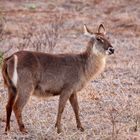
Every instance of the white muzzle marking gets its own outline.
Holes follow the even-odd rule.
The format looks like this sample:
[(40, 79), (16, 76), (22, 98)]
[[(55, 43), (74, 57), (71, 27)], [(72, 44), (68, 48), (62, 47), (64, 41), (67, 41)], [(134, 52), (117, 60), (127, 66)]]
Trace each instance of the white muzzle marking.
[(13, 74), (12, 81), (16, 87), (18, 78), (17, 67), (18, 59), (16, 55), (14, 55), (14, 69)]

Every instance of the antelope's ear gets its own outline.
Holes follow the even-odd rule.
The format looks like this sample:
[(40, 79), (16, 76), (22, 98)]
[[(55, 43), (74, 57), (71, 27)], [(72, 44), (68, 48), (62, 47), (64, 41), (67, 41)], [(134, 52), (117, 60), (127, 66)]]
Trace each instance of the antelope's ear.
[(104, 24), (100, 24), (98, 28), (98, 33), (101, 33), (105, 35), (106, 33), (106, 31), (103, 25)]
[(91, 37), (92, 37), (92, 34), (85, 24), (84, 25), (84, 35)]

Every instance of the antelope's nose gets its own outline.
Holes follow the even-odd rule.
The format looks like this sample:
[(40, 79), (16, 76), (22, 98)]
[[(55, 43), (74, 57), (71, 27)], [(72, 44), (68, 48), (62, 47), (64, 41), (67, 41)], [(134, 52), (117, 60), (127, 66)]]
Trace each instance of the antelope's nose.
[(107, 49), (109, 50), (109, 54), (113, 54), (114, 52), (114, 48), (110, 47)]

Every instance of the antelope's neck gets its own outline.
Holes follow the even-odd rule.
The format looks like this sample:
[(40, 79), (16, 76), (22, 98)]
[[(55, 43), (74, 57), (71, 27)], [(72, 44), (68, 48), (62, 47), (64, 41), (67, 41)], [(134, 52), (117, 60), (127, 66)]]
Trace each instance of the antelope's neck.
[(106, 57), (102, 57), (92, 54), (94, 55), (92, 55), (87, 58), (86, 65), (87, 69), (86, 67), (86, 76), (88, 79), (86, 80), (91, 80), (89, 79), (94, 78), (97, 76), (104, 70), (106, 62)]

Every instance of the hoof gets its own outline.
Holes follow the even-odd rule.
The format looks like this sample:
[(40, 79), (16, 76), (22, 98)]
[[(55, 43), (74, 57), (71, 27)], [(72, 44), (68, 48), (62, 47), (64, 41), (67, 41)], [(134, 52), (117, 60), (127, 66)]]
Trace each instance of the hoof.
[(25, 129), (21, 131), (22, 130), (20, 130), (22, 134), (27, 134), (29, 132)]
[(28, 133), (27, 129), (23, 126), (24, 127), (20, 127), (20, 132), (23, 134), (27, 134)]
[(56, 122), (55, 127), (57, 128), (57, 132), (59, 135), (62, 131), (61, 127), (58, 127), (58, 124)]
[(62, 131), (62, 129), (57, 129), (57, 133), (60, 134)]
[(81, 130), (79, 131), (84, 132), (84, 128), (81, 126), (77, 128), (79, 129), (77, 130)]
[(10, 126), (6, 126), (5, 131), (6, 134), (9, 130), (10, 132)]
[(2, 134), (8, 135), (8, 132), (6, 131)]

